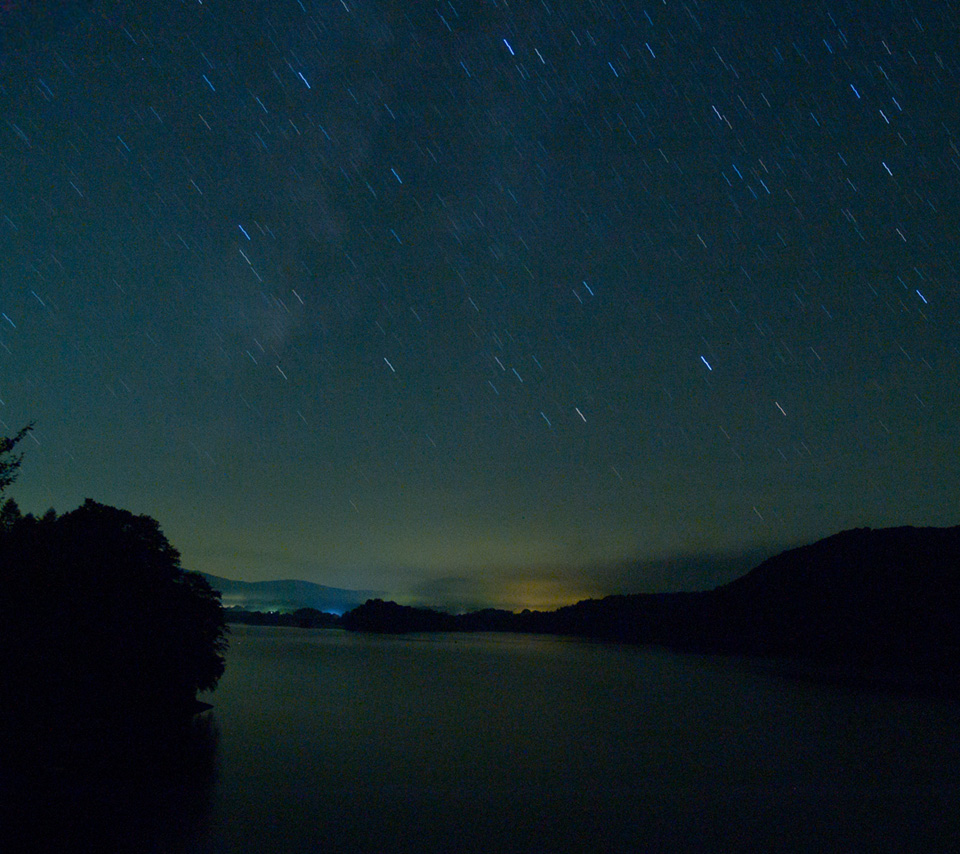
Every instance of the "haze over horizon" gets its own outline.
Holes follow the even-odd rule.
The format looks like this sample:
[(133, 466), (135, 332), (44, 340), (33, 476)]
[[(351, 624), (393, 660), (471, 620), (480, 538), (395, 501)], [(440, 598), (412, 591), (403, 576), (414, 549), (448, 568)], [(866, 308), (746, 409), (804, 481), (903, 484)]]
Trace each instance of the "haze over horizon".
[(293, 578), (431, 604), (549, 607), (605, 593), (705, 588), (736, 577), (769, 555), (855, 526), (957, 525), (960, 472), (960, 124), (959, 11), (948, 2), (744, 4), (424, 3), (298, 0), (229, 4), (212, 0), (64, 0), (58, 3), (15, 0), (0, 7), (0, 435), (36, 421), (12, 495), (25, 511), (71, 510), (87, 497), (155, 517), (189, 569), (247, 581)]

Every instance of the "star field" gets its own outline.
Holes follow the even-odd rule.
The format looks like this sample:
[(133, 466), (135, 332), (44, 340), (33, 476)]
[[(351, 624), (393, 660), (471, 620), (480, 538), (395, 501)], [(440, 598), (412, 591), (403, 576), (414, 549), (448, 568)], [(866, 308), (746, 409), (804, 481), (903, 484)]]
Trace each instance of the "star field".
[(26, 510), (71, 509), (87, 497), (155, 516), (189, 568), (247, 580), (294, 577), (438, 604), (544, 606), (602, 593), (713, 586), (770, 553), (853, 526), (957, 524), (960, 381), (960, 117), (957, 8), (948, 2), (795, 3), (601, 2), (223, 2), (187, 0), (40, 3), (21, 0), (0, 7), (0, 430), (37, 421), (13, 495)]

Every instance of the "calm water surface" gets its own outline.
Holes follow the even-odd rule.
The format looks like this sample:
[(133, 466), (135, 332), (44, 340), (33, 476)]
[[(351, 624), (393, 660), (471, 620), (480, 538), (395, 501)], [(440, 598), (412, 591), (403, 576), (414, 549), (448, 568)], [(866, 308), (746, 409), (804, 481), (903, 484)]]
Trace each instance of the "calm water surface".
[(212, 698), (219, 737), (218, 765), (207, 818), (188, 850), (199, 852), (328, 851), (359, 852), (534, 851), (960, 851), (960, 707), (931, 700), (871, 695), (753, 672), (740, 662), (546, 637), (499, 635), (362, 636), (340, 632), (234, 626), (226, 673)]

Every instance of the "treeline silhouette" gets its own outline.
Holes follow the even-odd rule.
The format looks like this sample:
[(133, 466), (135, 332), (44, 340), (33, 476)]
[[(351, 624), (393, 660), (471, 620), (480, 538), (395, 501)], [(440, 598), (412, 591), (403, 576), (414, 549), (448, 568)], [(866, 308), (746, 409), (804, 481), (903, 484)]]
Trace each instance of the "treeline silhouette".
[(167, 541), (155, 520), (88, 500), (80, 507), (59, 517), (51, 510), (40, 518), (22, 514), (11, 499), (0, 509), (0, 665), (2, 669), (4, 732), (16, 734), (17, 747), (38, 753), (94, 747), (106, 735), (115, 744), (121, 735), (132, 735), (197, 712), (196, 692), (213, 688), (224, 670), (225, 624), (218, 596), (200, 576), (181, 570), (178, 553)]
[(251, 625), (276, 626), (302, 628), (330, 628), (340, 625), (340, 616), (308, 607), (298, 609), (291, 612), (250, 610), (237, 606), (224, 608), (226, 622)]
[(801, 660), (832, 667), (854, 679), (860, 674), (883, 674), (899, 684), (914, 683), (954, 692), (960, 675), (960, 527), (930, 528), (901, 527), (875, 530), (864, 528), (847, 531), (769, 559), (741, 578), (708, 592), (620, 595), (584, 601), (549, 612), (523, 610), (520, 614), (494, 609), (458, 615), (373, 600), (343, 615), (340, 623), (345, 629), (373, 632), (494, 631), (558, 634), (663, 646), (690, 651)]
[[(200, 708), (196, 692), (213, 688), (223, 673), (227, 631), (219, 596), (199, 575), (182, 570), (179, 556), (154, 519), (88, 500), (77, 509), (59, 516), (51, 509), (40, 518), (22, 512), (11, 498), (0, 509), (0, 767), (19, 761), (61, 766), (131, 756), (163, 731), (189, 721)], [(25, 431), (10, 439), (0, 439), (0, 488), (10, 486), (21, 460), (10, 453)]]
[(344, 614), (341, 618), (340, 625), (347, 630), (382, 633), (392, 633), (454, 631), (463, 630), (459, 617), (433, 609), (405, 606), (378, 598), (369, 600), (362, 605)]

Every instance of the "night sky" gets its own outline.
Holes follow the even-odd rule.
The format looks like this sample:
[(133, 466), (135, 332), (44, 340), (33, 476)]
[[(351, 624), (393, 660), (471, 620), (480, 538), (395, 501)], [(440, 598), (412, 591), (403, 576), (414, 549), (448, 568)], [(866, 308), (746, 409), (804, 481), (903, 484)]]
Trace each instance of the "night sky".
[(298, 578), (433, 604), (550, 607), (590, 595), (715, 586), (781, 549), (857, 526), (957, 524), (960, 492), (960, 26), (955, 2), (687, 2), (241, 0), (2, 0), (0, 17), (0, 432), (37, 421), (11, 494), (25, 511), (70, 510), (87, 497), (156, 517), (188, 568), (246, 580)]

